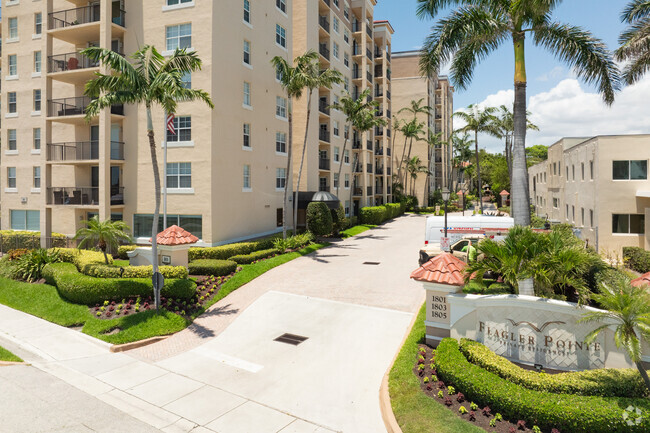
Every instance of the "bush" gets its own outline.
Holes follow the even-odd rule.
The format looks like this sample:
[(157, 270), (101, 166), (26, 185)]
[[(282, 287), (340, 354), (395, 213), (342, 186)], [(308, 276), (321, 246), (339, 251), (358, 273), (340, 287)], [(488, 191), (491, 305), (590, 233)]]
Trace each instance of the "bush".
[[(153, 265), (143, 266), (127, 266), (123, 268), (123, 274), (120, 267), (112, 266), (108, 266), (104, 264), (90, 264), (85, 266), (82, 273), (89, 276), (99, 278), (151, 278), (153, 274)], [(164, 278), (174, 278), (179, 279), (187, 278), (188, 274), (187, 268), (183, 266), (159, 266), (158, 270), (162, 274)]]
[[(553, 428), (572, 433), (605, 433), (616, 432), (636, 433), (647, 432), (650, 427), (650, 399), (642, 398), (587, 396), (548, 393), (528, 389), (504, 379), (469, 362), (461, 352), (457, 340), (447, 338), (441, 341), (437, 349), (434, 361), (438, 375), (448, 385), (452, 385), (463, 392), (468, 400), (484, 405), (489, 405), (493, 410), (501, 413), (505, 418), (523, 420), (549, 431)], [(638, 425), (628, 426), (621, 416), (623, 409), (632, 405), (643, 411)]]
[(361, 224), (369, 224), (376, 225), (380, 224), (390, 218), (388, 208), (381, 206), (376, 206), (372, 207), (365, 207), (360, 209), (360, 216), (359, 214)]
[(418, 207), (419, 201), (418, 203), (418, 198), (415, 196), (410, 195), (405, 197), (403, 202), (405, 205), (407, 211), (412, 211), (416, 208)]
[(128, 260), (129, 258), (127, 253), (136, 249), (138, 245), (122, 245), (118, 247), (117, 253), (116, 255), (118, 259), (124, 260)]
[(324, 202), (310, 202), (307, 207), (307, 215), (306, 217), (308, 230), (317, 236), (325, 236), (331, 234), (333, 230), (333, 225), (332, 216), (328, 207)]
[(555, 393), (610, 397), (614, 396), (625, 397), (644, 397), (648, 391), (640, 375), (636, 369), (602, 369), (563, 373), (550, 375), (523, 369), (504, 358), (497, 355), (482, 344), (468, 339), (462, 339), (459, 346), (461, 351), (470, 363), (474, 364), (511, 382), (532, 390)]
[(650, 253), (642, 248), (636, 247), (623, 247), (623, 258), (625, 263), (627, 267), (635, 271), (643, 274), (649, 272), (650, 272)]
[(189, 263), (188, 267), (190, 275), (199, 275), (222, 276), (228, 275), (237, 270), (237, 263), (230, 260), (208, 259), (199, 259)]
[(280, 253), (284, 253), (288, 249), (296, 249), (305, 246), (309, 244), (313, 241), (313, 236), (311, 232), (307, 231), (307, 232), (289, 237), (285, 239), (279, 238), (274, 239), (273, 245), (273, 249), (277, 250)]
[(384, 206), (387, 210), (389, 219), (395, 218), (399, 216), (403, 213), (402, 206), (398, 203), (386, 203), (388, 204), (384, 204)]
[(6, 253), (7, 260), (12, 261), (20, 259), (23, 256), (29, 253), (30, 253), (31, 250), (24, 248), (18, 248), (20, 249), (15, 249), (9, 250), (7, 254)]
[(42, 276), (42, 271), (45, 266), (50, 263), (55, 263), (60, 261), (59, 254), (54, 250), (48, 250), (39, 248), (24, 255), (19, 259), (15, 270), (17, 276), (22, 279), (29, 282), (39, 280)]
[(232, 256), (249, 254), (260, 249), (267, 249), (273, 247), (274, 238), (269, 238), (258, 241), (244, 242), (230, 244), (214, 247), (191, 247), (188, 254), (188, 258), (190, 262), (200, 259), (212, 259), (225, 260)]
[[(93, 305), (100, 303), (106, 300), (119, 300), (139, 296), (148, 296), (153, 294), (153, 288), (151, 279), (128, 278), (96, 278), (81, 274), (72, 263), (53, 263), (45, 266), (43, 270), (43, 276), (48, 283), (56, 286), (61, 296), (71, 302), (80, 304)], [(196, 285), (193, 281), (186, 279), (167, 279), (160, 294), (165, 297), (185, 299), (189, 299), (193, 297), (196, 291)]]
[(254, 262), (258, 260), (264, 259), (273, 255), (279, 252), (274, 248), (271, 249), (256, 251), (247, 255), (237, 255), (229, 258), (229, 260), (234, 262), (238, 264), (249, 264)]
[[(5, 253), (12, 249), (29, 249), (31, 250), (40, 248), (40, 232), (26, 231), (0, 230), (0, 252)], [(57, 233), (52, 233), (51, 238), (53, 247), (63, 247), (67, 246), (68, 240), (65, 235)]]
[(332, 216), (333, 224), (333, 230), (336, 235), (341, 231), (347, 229), (347, 220), (345, 216), (345, 212), (342, 204), (340, 204), (337, 210), (333, 210), (335, 209), (330, 210)]

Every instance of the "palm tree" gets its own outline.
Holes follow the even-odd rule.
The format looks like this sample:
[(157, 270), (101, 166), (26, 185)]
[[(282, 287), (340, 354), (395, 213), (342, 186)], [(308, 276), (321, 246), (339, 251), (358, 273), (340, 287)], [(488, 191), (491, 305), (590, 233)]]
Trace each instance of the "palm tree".
[(459, 111), (454, 113), (454, 117), (458, 117), (467, 124), (458, 130), (461, 132), (474, 132), (475, 140), (474, 138), (475, 149), (479, 204), (481, 214), (483, 209), (482, 194), (482, 184), (479, 160), (478, 137), (478, 133), (486, 133), (495, 137), (501, 138), (496, 116), (494, 114), (496, 110), (493, 106), (482, 109), (477, 104), (470, 104), (465, 111)]
[[(435, 133), (430, 129), (428, 129), (427, 137), (425, 141), (426, 141), (428, 149), (428, 158), (429, 164), (433, 159), (435, 164), (436, 149), (441, 149), (443, 145), (448, 143), (442, 140), (441, 141), (442, 133), (443, 132)], [(432, 173), (428, 169), (424, 171), (426, 174), (424, 191), (423, 206), (427, 206), (425, 205), (428, 204), (428, 198), (431, 191), (429, 189), (429, 178)], [(451, 183), (451, 173), (448, 177), (449, 183)], [(451, 185), (448, 185), (448, 188), (451, 189)]]
[[(403, 163), (411, 159), (412, 144), (414, 140), (420, 140), (420, 137), (425, 133), (424, 128), (426, 124), (423, 122), (419, 122), (416, 118), (408, 122), (404, 122), (400, 131), (405, 139), (403, 151), (401, 160), (398, 169), (398, 179), (402, 182), (402, 173)], [(408, 149), (408, 153), (406, 153), (406, 143), (410, 140)]]
[(469, 133), (465, 133), (461, 137), (458, 131), (455, 131), (451, 137), (454, 155), (453, 159), (454, 165), (457, 169), (458, 173), (458, 183), (464, 182), (464, 173), (466, 170), (463, 163), (469, 162), (472, 157), (472, 153), (471, 146), (473, 142), (469, 137)]
[[(310, 60), (305, 65), (303, 72), (304, 86), (308, 90), (307, 107), (307, 113), (304, 139), (301, 158), (296, 185), (294, 193), (294, 235), (297, 234), (298, 197), (302, 172), (307, 145), (309, 128), (311, 113), (311, 103), (314, 90), (320, 87), (331, 89), (334, 83), (342, 83), (342, 76), (340, 72), (330, 69), (320, 70), (320, 65), (317, 54), (313, 51), (309, 51), (304, 55), (311, 55)], [(311, 53), (315, 54), (314, 57)]]
[[(499, 108), (499, 115), (497, 124), (500, 130), (500, 133), (505, 140), (505, 157), (507, 162), (510, 181), (512, 181), (512, 141), (514, 130), (514, 119), (512, 111), (505, 105), (501, 105)], [(534, 130), (538, 132), (539, 128), (528, 120), (526, 130)], [(528, 110), (526, 113), (528, 119), (531, 114)]]
[(650, 68), (650, 1), (646, 0), (632, 0), (624, 10), (621, 16), (622, 21), (628, 25), (619, 38), (620, 45), (615, 54), (617, 62), (627, 62), (623, 72), (623, 76), (627, 84), (635, 84)]
[[(423, 165), (421, 160), (419, 156), (415, 156), (405, 162), (406, 168), (407, 173), (409, 173), (411, 178), (411, 195), (415, 196), (415, 182), (419, 173), (430, 173), (427, 166)], [(405, 189), (407, 189), (407, 185), (405, 185)]]
[[(346, 117), (348, 127), (347, 130), (350, 131), (359, 124), (361, 119), (365, 114), (367, 110), (372, 110), (376, 109), (377, 105), (367, 101), (367, 98), (371, 91), (372, 90), (368, 88), (361, 93), (357, 99), (353, 98), (347, 91), (340, 99), (339, 102), (331, 105), (330, 108), (341, 111)], [(337, 198), (339, 196), (341, 181), (341, 175), (343, 164), (339, 164), (338, 177), (339, 181), (336, 192)], [(345, 155), (347, 144), (349, 137), (349, 133), (344, 136), (343, 156)]]
[[(373, 128), (386, 126), (387, 122), (384, 118), (376, 116), (378, 104), (376, 101), (371, 101), (369, 107), (364, 109), (359, 112), (353, 125), (355, 129), (360, 135), (373, 129)], [(356, 168), (359, 162), (358, 159), (358, 152), (354, 153), (353, 166), (353, 179), (356, 179), (355, 172), (356, 174)], [(350, 203), (353, 204), (353, 192), (354, 188), (350, 188)], [(353, 208), (351, 206), (351, 214)]]
[(84, 248), (90, 246), (95, 246), (103, 252), (106, 264), (109, 264), (107, 253), (107, 249), (115, 250), (118, 246), (120, 241), (126, 241), (130, 242), (131, 238), (128, 232), (130, 229), (126, 223), (122, 221), (114, 221), (108, 220), (100, 222), (98, 214), (91, 219), (81, 222), (87, 226), (78, 229), (74, 237), (75, 240), (81, 239), (77, 248)]
[[(160, 178), (155, 142), (152, 109), (155, 105), (159, 105), (168, 113), (175, 113), (178, 102), (194, 101), (198, 100), (206, 103), (212, 109), (214, 105), (208, 93), (199, 89), (187, 89), (183, 82), (183, 75), (202, 69), (202, 62), (195, 52), (188, 52), (183, 49), (177, 49), (167, 58), (162, 55), (152, 45), (146, 45), (131, 55), (134, 65), (118, 53), (98, 47), (92, 47), (82, 50), (81, 54), (87, 57), (93, 62), (101, 62), (108, 70), (107, 74), (97, 73), (98, 77), (86, 83), (85, 93), (93, 99), (88, 106), (86, 112), (86, 120), (88, 121), (99, 114), (100, 110), (116, 104), (145, 104), (147, 119), (147, 132), (154, 178), (155, 198), (155, 207), (152, 225), (152, 245), (153, 271), (157, 273), (157, 240), (161, 193)], [(156, 297), (156, 305), (158, 308), (159, 292)]]
[[(294, 66), (280, 56), (276, 56), (270, 61), (278, 73), (279, 71), (281, 77), (280, 82), (287, 95), (288, 105), (288, 132), (287, 155), (287, 162), (286, 175), (283, 198), (283, 239), (286, 239), (287, 233), (287, 222), (288, 194), (289, 180), (293, 178), (292, 156), (293, 144), (293, 99), (299, 99), (307, 85), (307, 76), (310, 62), (311, 63), (318, 59), (318, 55), (315, 51), (310, 51), (294, 59)], [(294, 225), (293, 232), (296, 233), (296, 222), (294, 218)], [(297, 207), (297, 202), (294, 202), (294, 207)]]
[(618, 274), (600, 285), (600, 294), (591, 295), (606, 311), (589, 312), (584, 314), (579, 323), (606, 322), (587, 335), (584, 342), (591, 343), (603, 331), (611, 326), (615, 326), (614, 337), (616, 346), (625, 350), (629, 357), (635, 364), (647, 387), (650, 391), (650, 380), (641, 360), (641, 340), (650, 341), (650, 296), (647, 291), (647, 286), (635, 287), (631, 286), (629, 277), (622, 274)]
[(618, 71), (605, 44), (587, 31), (579, 27), (552, 21), (552, 14), (555, 8), (561, 4), (560, 0), (419, 0), (418, 15), (435, 17), (442, 9), (454, 5), (460, 6), (449, 17), (441, 20), (434, 26), (433, 31), (424, 44), (421, 64), (424, 74), (436, 73), (451, 59), (451, 77), (457, 89), (466, 89), (471, 80), (475, 66), (504, 43), (510, 41), (514, 49), (514, 61), (515, 65), (514, 82), (515, 91), (514, 102), (513, 166), (511, 191), (513, 215), (518, 225), (530, 225), (530, 211), (525, 147), (526, 125), (526, 84), (525, 37), (529, 36), (535, 45), (548, 49), (557, 57), (567, 63), (584, 80), (597, 86), (605, 102), (611, 105), (620, 80)]

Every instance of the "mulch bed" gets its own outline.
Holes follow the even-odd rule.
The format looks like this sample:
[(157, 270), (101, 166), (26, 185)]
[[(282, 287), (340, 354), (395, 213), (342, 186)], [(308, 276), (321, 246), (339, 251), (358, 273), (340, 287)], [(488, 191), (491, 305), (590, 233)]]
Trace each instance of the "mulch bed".
[[(413, 373), (419, 378), (421, 390), (428, 396), (447, 408), (461, 418), (472, 423), (488, 432), (509, 433), (532, 432), (532, 426), (525, 427), (518, 424), (519, 420), (511, 420), (503, 419), (500, 421), (495, 421), (495, 427), (490, 426), (490, 421), (495, 419), (496, 413), (488, 407), (484, 407), (478, 406), (476, 410), (472, 411), (470, 406), (471, 402), (466, 400), (461, 390), (454, 390), (454, 394), (449, 394), (449, 390), (448, 385), (438, 379), (432, 381), (431, 378), (437, 374), (435, 368), (431, 368), (433, 364), (434, 350), (428, 346), (421, 344), (419, 347), (418, 355), (413, 368)], [(468, 411), (463, 415), (458, 411), (462, 405)], [(438, 394), (442, 390), (442, 399)], [(560, 433), (555, 430), (552, 433)], [(420, 358), (421, 355), (424, 359)]]

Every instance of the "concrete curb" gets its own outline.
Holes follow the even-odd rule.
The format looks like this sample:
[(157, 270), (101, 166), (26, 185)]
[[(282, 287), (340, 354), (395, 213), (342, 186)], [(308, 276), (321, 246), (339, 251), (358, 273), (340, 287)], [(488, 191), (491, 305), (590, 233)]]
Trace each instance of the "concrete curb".
[(166, 339), (170, 336), (158, 336), (147, 339), (134, 342), (116, 345), (112, 345), (110, 348), (110, 352), (115, 353), (122, 352), (138, 348), (158, 342)]
[(391, 402), (389, 392), (389, 374), (393, 367), (395, 361), (402, 349), (411, 332), (414, 325), (417, 319), (421, 306), (419, 307), (413, 315), (413, 318), (406, 331), (398, 350), (395, 355), (382, 379), (382, 382), (379, 391), (380, 407), (382, 418), (388, 433), (402, 433), (402, 432), (392, 410)]
[(6, 366), (21, 365), (31, 365), (25, 362), (18, 362), (4, 361), (0, 361), (0, 367)]

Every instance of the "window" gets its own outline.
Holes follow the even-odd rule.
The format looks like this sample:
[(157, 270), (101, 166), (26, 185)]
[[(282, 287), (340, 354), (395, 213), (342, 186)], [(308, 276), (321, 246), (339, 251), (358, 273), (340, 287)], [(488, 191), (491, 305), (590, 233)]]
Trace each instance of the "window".
[(568, 182), (569, 174), (569, 170), (568, 166), (569, 165), (565, 166), (566, 172), (566, 176)]
[(249, 41), (245, 40), (244, 39), (243, 48), (243, 62), (248, 65), (251, 65), (251, 45)]
[(244, 165), (243, 168), (243, 187), (246, 191), (251, 189), (251, 174), (250, 165)]
[(557, 198), (553, 198), (553, 207), (555, 208), (559, 208), (559, 199)]
[[(40, 231), (40, 211), (36, 210), (10, 210), (11, 225), (11, 229), (15, 230)], [(148, 231), (151, 232), (151, 223)], [(151, 236), (151, 233), (148, 234)]]
[[(179, 215), (167, 214), (167, 220), (168, 226), (177, 225), (188, 231), (200, 239), (202, 238), (202, 219), (201, 215)], [(133, 231), (134, 237), (143, 237), (150, 238), (153, 221), (153, 214), (134, 214), (133, 221)], [(163, 231), (163, 218), (159, 218), (158, 228), (158, 232)]]
[(15, 55), (10, 55), (8, 56), (9, 70), (9, 76), (17, 76), (17, 56)]
[(347, 189), (349, 189), (350, 185), (350, 174), (348, 173), (346, 173), (344, 177), (344, 187)]
[(339, 45), (335, 42), (333, 42), (332, 46), (333, 56), (337, 59), (339, 59)]
[(613, 180), (647, 180), (647, 160), (632, 160), (630, 161), (613, 161)]
[(286, 0), (276, 0), (276, 6), (281, 12), (286, 13)]
[(350, 81), (348, 77), (346, 76), (344, 79), (344, 88), (348, 93), (349, 91), (350, 85)]
[(572, 212), (572, 221), (575, 222), (575, 206), (571, 206)]
[(585, 181), (585, 167), (584, 163), (581, 163), (581, 180)]
[(280, 67), (277, 67), (276, 70), (276, 80), (280, 82), (281, 80), (282, 82), (282, 75), (283, 75), (282, 71)]
[(37, 166), (33, 167), (33, 188), (36, 189), (40, 189), (41, 185), (41, 168), (40, 166)]
[(276, 43), (281, 46), (281, 47), (286, 48), (286, 29), (280, 25), (276, 24)]
[(244, 87), (243, 104), (246, 106), (250, 107), (251, 105), (250, 83), (246, 82), (244, 82)]
[(334, 5), (339, 9), (340, 9), (339, 0), (333, 0)]
[(568, 221), (569, 217), (569, 206), (568, 204), (564, 206), (566, 206), (566, 218)]
[(572, 180), (575, 181), (575, 165), (572, 165)]
[(583, 208), (581, 208), (581, 226), (583, 226), (584, 228), (585, 222), (585, 209)]
[(287, 101), (285, 98), (277, 96), (276, 99), (276, 116), (283, 118), (287, 118)]
[(38, 51), (34, 52), (34, 63), (33, 67), (34, 69), (34, 73), (41, 73), (42, 68), (41, 70), (42, 60), (41, 62), (42, 56), (41, 51)]
[(344, 40), (349, 46), (350, 42), (350, 33), (348, 29), (346, 28), (344, 28)]
[(243, 127), (243, 146), (247, 148), (251, 147), (250, 137), (251, 129), (250, 124), (244, 122)]
[(333, 132), (334, 136), (339, 136), (340, 129), (340, 125), (339, 121), (335, 120), (333, 123)]
[(337, 18), (339, 17), (334, 16), (333, 19), (333, 28), (336, 33), (339, 33), (340, 31), (340, 20)]
[(182, 142), (189, 142), (192, 140), (191, 125), (191, 116), (178, 116), (173, 119), (173, 124), (176, 134), (172, 134), (171, 132), (167, 130), (167, 143)]
[(645, 234), (645, 214), (612, 214), (612, 233), (619, 234)]
[(347, 199), (345, 202), (345, 206), (344, 208), (346, 217), (349, 217), (350, 213), (350, 203)]
[(276, 168), (276, 189), (284, 189), (286, 184), (286, 168)]
[(195, 0), (166, 0), (167, 6), (174, 6), (182, 4), (191, 3)]
[(333, 180), (333, 186), (334, 188), (338, 188), (339, 184), (339, 175), (338, 173), (334, 173)]
[(41, 110), (41, 90), (36, 88), (33, 92), (33, 108), (34, 112), (40, 112)]
[(192, 188), (191, 171), (191, 163), (187, 162), (181, 163), (167, 163), (167, 189)]
[[(349, 68), (350, 58), (349, 53), (345, 52), (344, 55), (344, 65)], [(347, 77), (346, 78), (347, 80)]]
[(250, 1), (248, 0), (244, 0), (244, 5), (243, 18), (244, 22), (251, 24), (251, 18)]
[(192, 45), (191, 35), (192, 31), (191, 23), (172, 26), (166, 27), (166, 48), (169, 52), (177, 49), (190, 48)]
[(16, 92), (9, 92), (8, 95), (8, 112), (11, 113), (16, 113), (17, 111), (17, 96)]
[(34, 17), (34, 34), (37, 35), (41, 35), (42, 33), (42, 13), (36, 13)]
[(346, 1), (344, 8), (344, 15), (345, 17), (349, 22), (350, 18), (350, 8), (347, 2)]
[(33, 149), (38, 150), (42, 149), (41, 148), (41, 128), (34, 128), (33, 131)]
[(337, 145), (335, 148), (334, 146), (334, 162), (340, 162), (340, 149)]
[(8, 132), (8, 150), (17, 150), (17, 130), (15, 129), (9, 129)]
[(590, 221), (590, 227), (593, 228), (594, 226), (594, 215), (593, 210), (590, 209), (589, 213)]
[(15, 18), (9, 18), (8, 20), (9, 34), (9, 39), (17, 39), (18, 37), (18, 22), (17, 18), (13, 17)]
[(10, 188), (16, 188), (16, 167), (8, 167), (7, 170), (7, 187)]
[(349, 150), (347, 148), (344, 153), (344, 163), (349, 164), (350, 162)]
[(181, 79), (182, 87), (186, 89), (191, 89), (192, 87), (192, 83), (191, 72), (185, 72), (181, 77)]
[(590, 179), (593, 180), (594, 178), (594, 167), (593, 160), (589, 162), (590, 172)]
[(286, 153), (286, 141), (287, 137), (286, 133), (282, 132), (276, 132), (276, 152), (281, 153)]

